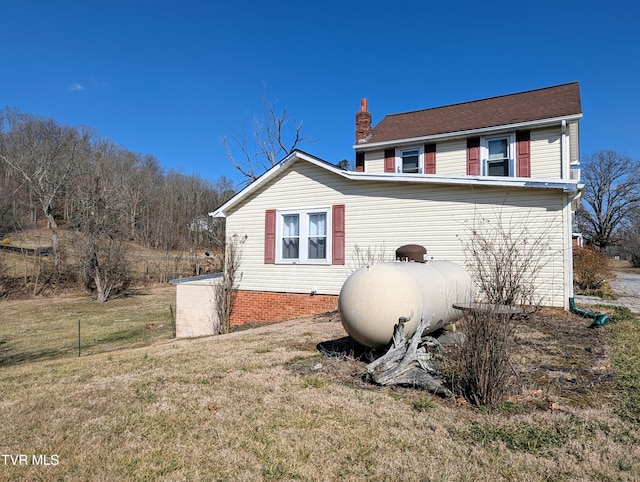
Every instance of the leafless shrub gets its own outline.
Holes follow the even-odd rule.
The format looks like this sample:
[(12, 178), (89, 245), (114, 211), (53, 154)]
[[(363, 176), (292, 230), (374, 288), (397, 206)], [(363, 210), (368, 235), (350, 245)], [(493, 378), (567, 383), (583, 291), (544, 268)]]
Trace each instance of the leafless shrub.
[(633, 268), (640, 268), (640, 208), (634, 214), (633, 220), (630, 226), (625, 229), (622, 235), (620, 243), (622, 255), (629, 260)]
[(242, 278), (242, 274), (239, 270), (243, 252), (244, 244), (248, 235), (240, 236), (235, 234), (227, 238), (224, 263), (224, 273), (221, 279), (214, 287), (214, 296), (218, 321), (218, 326), (214, 328), (214, 332), (225, 333), (229, 332), (231, 313), (236, 295), (237, 285)]
[(476, 406), (495, 406), (509, 392), (513, 375), (509, 358), (514, 342), (515, 323), (512, 316), (490, 309), (488, 310), (475, 310), (468, 313), (463, 320), (463, 329), (466, 337), (462, 343), (451, 348), (445, 362), (447, 374), (449, 378), (452, 392), (463, 397)]
[(578, 289), (582, 291), (597, 290), (601, 288), (605, 281), (611, 274), (608, 264), (608, 258), (605, 252), (586, 247), (576, 247), (573, 251), (574, 280)]
[(517, 218), (506, 219), (499, 211), (493, 218), (481, 217), (474, 219), (473, 224), (466, 224), (467, 236), (459, 236), (466, 256), (466, 266), (478, 289), (478, 295), (487, 303), (497, 305), (535, 305), (541, 301), (536, 293), (536, 276), (551, 260), (552, 253), (549, 238), (552, 226), (548, 223), (540, 225), (528, 216), (519, 213)]
[(381, 246), (373, 246), (369, 245), (365, 248), (361, 248), (357, 243), (354, 247), (350, 265), (351, 270), (354, 271), (363, 266), (369, 266), (378, 263), (394, 261), (394, 256), (387, 251), (384, 241)]
[(505, 309), (504, 304), (527, 311), (540, 302), (540, 296), (536, 292), (536, 277), (540, 270), (550, 262), (552, 253), (549, 238), (551, 227), (548, 223), (537, 223), (525, 215), (519, 215), (517, 221), (505, 218), (499, 213), (493, 218), (480, 217), (467, 227), (468, 236), (460, 238), (467, 258), (467, 267), (476, 285), (479, 297), (483, 302), (467, 313), (464, 322), (465, 341), (450, 351), (446, 366), (453, 392), (462, 396), (474, 405), (493, 406), (500, 401), (509, 390), (509, 381), (513, 374), (510, 364), (510, 349), (514, 342), (515, 322), (513, 316), (514, 309)]

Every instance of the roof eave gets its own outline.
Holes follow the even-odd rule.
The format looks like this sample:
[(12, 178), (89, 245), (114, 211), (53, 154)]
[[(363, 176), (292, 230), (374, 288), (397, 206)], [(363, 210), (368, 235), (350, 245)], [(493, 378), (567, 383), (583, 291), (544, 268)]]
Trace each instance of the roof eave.
[(576, 192), (581, 190), (585, 185), (575, 180), (565, 180), (538, 178), (537, 179), (518, 177), (478, 176), (468, 176), (411, 174), (369, 173), (356, 172), (350, 171), (345, 177), (357, 181), (407, 182), (419, 183), (495, 187), (516, 187), (542, 189), (560, 189), (566, 192)]
[(579, 192), (585, 185), (579, 181), (575, 180), (542, 179), (509, 177), (450, 175), (390, 173), (372, 173), (349, 171), (342, 170), (303, 152), (295, 151), (280, 162), (217, 209), (208, 214), (215, 218), (225, 218), (229, 209), (250, 195), (271, 179), (281, 173), (283, 169), (300, 160), (306, 161), (350, 180), (357, 181), (401, 182), (434, 184), (494, 187), (531, 188), (538, 189), (560, 189), (564, 192), (570, 193)]
[(211, 281), (212, 280), (220, 278), (224, 275), (222, 272), (215, 273), (195, 276), (183, 278), (171, 279), (168, 283), (173, 285), (194, 283)]
[(574, 121), (579, 120), (583, 117), (582, 113), (578, 113), (564, 116), (510, 124), (459, 131), (443, 133), (417, 137), (396, 139), (372, 143), (353, 144), (353, 149), (363, 151), (371, 150), (393, 146), (456, 138), (485, 134), (489, 134), (504, 131), (521, 129), (527, 127), (534, 128), (557, 124), (563, 121)]
[(343, 176), (347, 172), (331, 165), (330, 164), (302, 151), (294, 151), (263, 174), (257, 179), (240, 191), (221, 206), (207, 215), (216, 218), (225, 218), (228, 210), (251, 194), (274, 177), (297, 161), (301, 159)]

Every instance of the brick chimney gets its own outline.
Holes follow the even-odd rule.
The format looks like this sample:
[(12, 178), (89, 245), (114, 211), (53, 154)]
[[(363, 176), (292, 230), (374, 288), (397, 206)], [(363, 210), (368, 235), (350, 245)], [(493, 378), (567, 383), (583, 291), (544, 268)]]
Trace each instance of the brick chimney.
[(360, 111), (356, 113), (356, 124), (355, 135), (356, 145), (367, 141), (371, 134), (372, 130), (371, 124), (372, 122), (372, 117), (370, 112), (368, 112), (368, 103), (366, 98), (361, 99)]

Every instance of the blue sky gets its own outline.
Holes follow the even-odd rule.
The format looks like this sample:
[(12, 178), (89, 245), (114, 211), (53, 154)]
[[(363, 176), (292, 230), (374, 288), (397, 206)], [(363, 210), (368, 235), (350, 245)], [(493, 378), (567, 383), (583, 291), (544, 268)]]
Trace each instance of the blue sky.
[(242, 2), (137, 0), (5, 0), (0, 3), (1, 56), (0, 108), (15, 107), (26, 113), (48, 116), (66, 125), (86, 125), (130, 151), (156, 156), (163, 167), (201, 176), (212, 181), (223, 175), (239, 182), (242, 178), (230, 165), (220, 140), (261, 112), (265, 95), (304, 123), (303, 133), (317, 141), (300, 147), (326, 161), (353, 160), (354, 119), (362, 97), (367, 97), (375, 125), (385, 114), (416, 110), (576, 81), (580, 82), (584, 117), (581, 123), (581, 154), (609, 148), (640, 158), (640, 31), (637, 27), (640, 7), (633, 1), (545, 0), (536, 2), (406, 1)]

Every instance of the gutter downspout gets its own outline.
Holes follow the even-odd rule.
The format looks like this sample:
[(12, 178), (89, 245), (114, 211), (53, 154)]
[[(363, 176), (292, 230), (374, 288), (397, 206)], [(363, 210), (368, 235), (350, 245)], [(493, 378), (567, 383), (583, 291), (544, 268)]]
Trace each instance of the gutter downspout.
[(567, 138), (566, 134), (567, 130), (567, 125), (566, 120), (562, 120), (561, 133), (561, 178), (565, 179), (570, 177), (568, 171), (566, 170), (567, 160), (567, 148), (566, 146), (567, 142)]
[(571, 197), (567, 192), (563, 196), (564, 201), (563, 214), (564, 228), (565, 232), (563, 237), (565, 245), (564, 253), (565, 253), (564, 259), (565, 267), (564, 271), (566, 283), (565, 295), (571, 300), (574, 296), (574, 281), (573, 258), (572, 220), (572, 213), (571, 209), (572, 205)]
[[(573, 282), (574, 278), (573, 263), (573, 238), (572, 240), (573, 224), (572, 201), (567, 193), (564, 198), (565, 204), (563, 211), (565, 217), (564, 221), (565, 223), (564, 228), (566, 232), (564, 236), (564, 242), (567, 243), (565, 252), (568, 256), (565, 257), (565, 264), (566, 268), (565, 273), (567, 276), (567, 289), (564, 296), (569, 295), (569, 302), (571, 312), (575, 308), (574, 299), (574, 289)], [(561, 159), (561, 179), (570, 178), (570, 174), (567, 168), (568, 151), (567, 146), (567, 121), (563, 119), (561, 123), (561, 150), (560, 155)]]
[(595, 328), (604, 326), (608, 320), (608, 315), (604, 314), (598, 313), (593, 312), (576, 307), (574, 298), (572, 296), (569, 300), (570, 311), (573, 313), (583, 317), (590, 318), (594, 320), (590, 326), (590, 328)]

